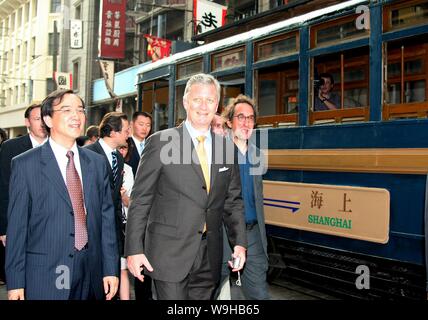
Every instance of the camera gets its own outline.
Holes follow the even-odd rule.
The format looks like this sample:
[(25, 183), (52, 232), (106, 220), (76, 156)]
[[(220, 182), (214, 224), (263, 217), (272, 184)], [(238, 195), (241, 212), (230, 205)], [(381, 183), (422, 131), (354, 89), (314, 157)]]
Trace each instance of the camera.
[(314, 88), (318, 88), (317, 89), (324, 85), (325, 83), (324, 79), (322, 78), (320, 79), (315, 79), (313, 80), (313, 84)]

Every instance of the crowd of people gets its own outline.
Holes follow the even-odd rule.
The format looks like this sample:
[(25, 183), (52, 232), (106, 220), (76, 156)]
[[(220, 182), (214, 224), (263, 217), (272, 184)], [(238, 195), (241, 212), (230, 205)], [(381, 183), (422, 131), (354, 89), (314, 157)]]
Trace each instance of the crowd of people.
[[(0, 276), (6, 283), (9, 299), (65, 300), (112, 299), (129, 300), (132, 281), (136, 300), (158, 299), (163, 300), (208, 300), (217, 298), (224, 283), (237, 277), (244, 299), (269, 299), (266, 278), (268, 263), (266, 233), (264, 224), (262, 175), (266, 169), (259, 159), (260, 150), (250, 141), (257, 118), (257, 108), (253, 100), (243, 95), (234, 98), (221, 114), (216, 114), (220, 100), (220, 83), (209, 74), (196, 74), (189, 79), (184, 92), (183, 103), (187, 116), (182, 125), (151, 134), (152, 118), (149, 113), (138, 111), (129, 120), (126, 114), (119, 112), (106, 113), (98, 126), (89, 126), (85, 136), (81, 136), (86, 122), (85, 102), (71, 90), (59, 90), (52, 93), (39, 105), (32, 105), (24, 112), (28, 135), (4, 141), (3, 133), (0, 150), (0, 238), (6, 253), (0, 264), (6, 271)], [(254, 165), (262, 168), (254, 173)]]

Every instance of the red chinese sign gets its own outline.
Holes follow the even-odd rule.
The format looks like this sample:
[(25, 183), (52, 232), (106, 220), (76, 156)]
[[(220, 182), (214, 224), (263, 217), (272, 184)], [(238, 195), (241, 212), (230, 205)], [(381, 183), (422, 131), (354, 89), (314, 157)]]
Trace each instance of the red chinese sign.
[(106, 58), (112, 58), (123, 59), (125, 55), (126, 18), (126, 0), (102, 0), (101, 21), (101, 30), (99, 52), (99, 57)]
[(156, 37), (146, 34), (144, 36), (146, 39), (148, 43), (147, 50), (147, 54), (152, 58), (152, 62), (154, 62), (170, 55), (171, 47), (171, 41), (166, 39)]

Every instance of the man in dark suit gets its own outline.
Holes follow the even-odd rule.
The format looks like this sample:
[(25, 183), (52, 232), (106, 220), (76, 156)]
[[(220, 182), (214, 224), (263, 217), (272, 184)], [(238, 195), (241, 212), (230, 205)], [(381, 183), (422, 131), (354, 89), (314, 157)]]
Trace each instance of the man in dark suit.
[[(266, 239), (265, 221), (263, 203), (263, 183), (262, 176), (266, 171), (266, 167), (264, 161), (264, 156), (251, 139), (256, 121), (257, 112), (254, 101), (245, 95), (240, 95), (232, 100), (224, 112), (224, 118), (229, 129), (231, 138), (237, 147), (237, 151), (240, 173), (248, 243), (246, 264), (243, 270), (241, 279), (242, 289), (245, 299), (254, 300), (269, 300), (268, 286), (266, 280), (266, 276), (268, 268), (267, 237)], [(223, 274), (228, 276), (227, 262), (231, 253), (231, 249), (226, 238), (224, 240)], [(233, 295), (237, 291), (232, 289), (232, 300), (239, 298)]]
[(150, 114), (146, 112), (140, 111), (135, 111), (132, 117), (132, 134), (129, 138), (128, 141), (130, 145), (130, 158), (127, 164), (131, 166), (135, 177), (136, 175), (142, 152), (144, 150), (146, 139), (151, 133), (152, 122), (152, 118)]
[[(222, 137), (212, 134), (210, 130), (210, 123), (217, 109), (220, 96), (220, 86), (217, 80), (206, 74), (199, 74), (191, 77), (186, 86), (183, 100), (187, 115), (187, 119), (181, 127), (161, 131), (153, 135), (148, 139), (143, 153), (132, 193), (126, 230), (125, 253), (128, 258), (128, 267), (133, 275), (144, 282), (143, 270), (148, 271), (153, 279), (155, 292), (157, 299), (212, 299), (220, 277), (223, 243), (222, 226), (224, 222), (234, 249), (233, 257), (240, 260), (234, 271), (241, 270), (245, 262), (246, 238), (238, 165), (233, 162), (233, 144)], [(227, 159), (227, 154), (232, 155), (232, 159)]]
[(41, 115), (50, 136), (49, 141), (40, 147), (28, 151), (12, 160), (10, 198), (8, 213), (8, 222), (6, 256), (6, 269), (8, 293), (9, 300), (24, 299), (48, 300), (87, 299), (110, 299), (115, 295), (118, 285), (118, 253), (115, 230), (115, 222), (107, 169), (103, 158), (88, 150), (78, 147), (75, 140), (82, 132), (86, 118), (84, 103), (73, 91), (58, 90), (52, 93), (42, 102)]
[(100, 139), (94, 143), (87, 146), (86, 148), (102, 155), (107, 165), (109, 174), (112, 198), (115, 210), (116, 224), (116, 229), (118, 241), (119, 253), (123, 255), (124, 230), (122, 228), (123, 224), (122, 217), (122, 203), (120, 190), (123, 182), (123, 174), (124, 160), (122, 155), (116, 150), (121, 146), (126, 144), (129, 133), (129, 123), (126, 114), (118, 112), (110, 112), (104, 116), (99, 126), (100, 135)]
[(40, 112), (40, 105), (34, 104), (27, 108), (24, 115), (25, 117), (25, 123), (29, 133), (23, 136), (5, 141), (1, 146), (0, 153), (0, 242), (0, 269), (4, 270), (4, 246), (6, 246), (7, 212), (9, 197), (9, 190), (10, 170), (12, 158), (34, 147), (38, 146), (47, 140), (47, 132), (42, 124)]
[[(129, 159), (126, 163), (131, 167), (135, 178), (142, 153), (146, 142), (146, 138), (150, 135), (151, 131), (152, 123), (152, 117), (149, 113), (141, 111), (135, 111), (132, 117), (132, 135), (128, 139), (129, 151)], [(137, 277), (134, 282), (135, 300), (152, 300), (152, 293), (151, 286), (152, 282), (150, 276), (146, 276), (144, 282), (138, 281)]]

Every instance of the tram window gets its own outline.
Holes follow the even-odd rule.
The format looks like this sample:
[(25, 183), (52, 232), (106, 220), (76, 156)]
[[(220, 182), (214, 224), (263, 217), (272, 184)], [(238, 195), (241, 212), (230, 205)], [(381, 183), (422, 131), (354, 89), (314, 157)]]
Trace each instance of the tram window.
[[(312, 108), (311, 123), (317, 123), (317, 120), (338, 122), (351, 121), (361, 121), (366, 118), (366, 114), (364, 110), (369, 104), (369, 47), (363, 47), (346, 51), (325, 55), (315, 57), (312, 62)], [(333, 78), (334, 85), (329, 94), (327, 89), (328, 83), (323, 85), (322, 79), (325, 74), (330, 74)]]
[(229, 103), (230, 99), (234, 98), (240, 94), (245, 94), (245, 82), (244, 73), (239, 73), (228, 76), (219, 77), (218, 80), (221, 86), (221, 96), (219, 104), (219, 108), (218, 111), (221, 112)]
[(413, 1), (413, 3), (408, 3), (409, 1), (402, 2), (398, 4), (394, 4), (385, 8), (384, 29), (385, 31), (392, 30), (400, 29), (406, 27), (427, 23), (426, 22), (428, 19), (428, 1), (424, 0), (425, 1)]
[(293, 33), (291, 34), (281, 35), (280, 37), (276, 37), (263, 40), (255, 44), (256, 48), (255, 53), (255, 61), (261, 61), (280, 56), (284, 56), (296, 53), (298, 50), (298, 33)]
[(142, 110), (151, 113), (153, 116), (153, 129), (156, 133), (156, 131), (164, 129), (168, 127), (168, 98), (169, 94), (168, 81), (164, 80), (160, 80), (156, 81), (148, 82), (143, 84), (143, 103)]
[(385, 70), (385, 81), (383, 118), (386, 120), (394, 118), (402, 118), (427, 117), (428, 113), (427, 95), (428, 89), (428, 42), (424, 36), (403, 39), (385, 44), (386, 49)]
[(239, 48), (219, 53), (212, 56), (212, 71), (217, 71), (226, 69), (245, 65), (245, 49), (243, 48)]
[(299, 101), (299, 64), (297, 61), (270, 68), (262, 69), (257, 72), (257, 79), (256, 94), (259, 114), (258, 123), (265, 125), (273, 124), (274, 125), (286, 125), (297, 123), (297, 116)]
[(183, 98), (185, 87), (185, 85), (179, 85), (181, 86), (176, 86), (176, 99), (175, 125), (177, 126), (183, 122), (186, 118), (186, 112), (183, 105)]
[(342, 19), (328, 22), (321, 25), (318, 25), (311, 28), (311, 48), (313, 48), (324, 45), (331, 44), (339, 42), (342, 43), (348, 40), (354, 40), (358, 38), (364, 37), (368, 37), (369, 31), (364, 28), (357, 28), (355, 21), (356, 21), (357, 15), (353, 15)]
[(198, 59), (198, 60), (188, 62), (177, 65), (177, 79), (182, 79), (187, 78), (195, 74), (200, 73), (203, 71), (203, 66), (202, 59)]

